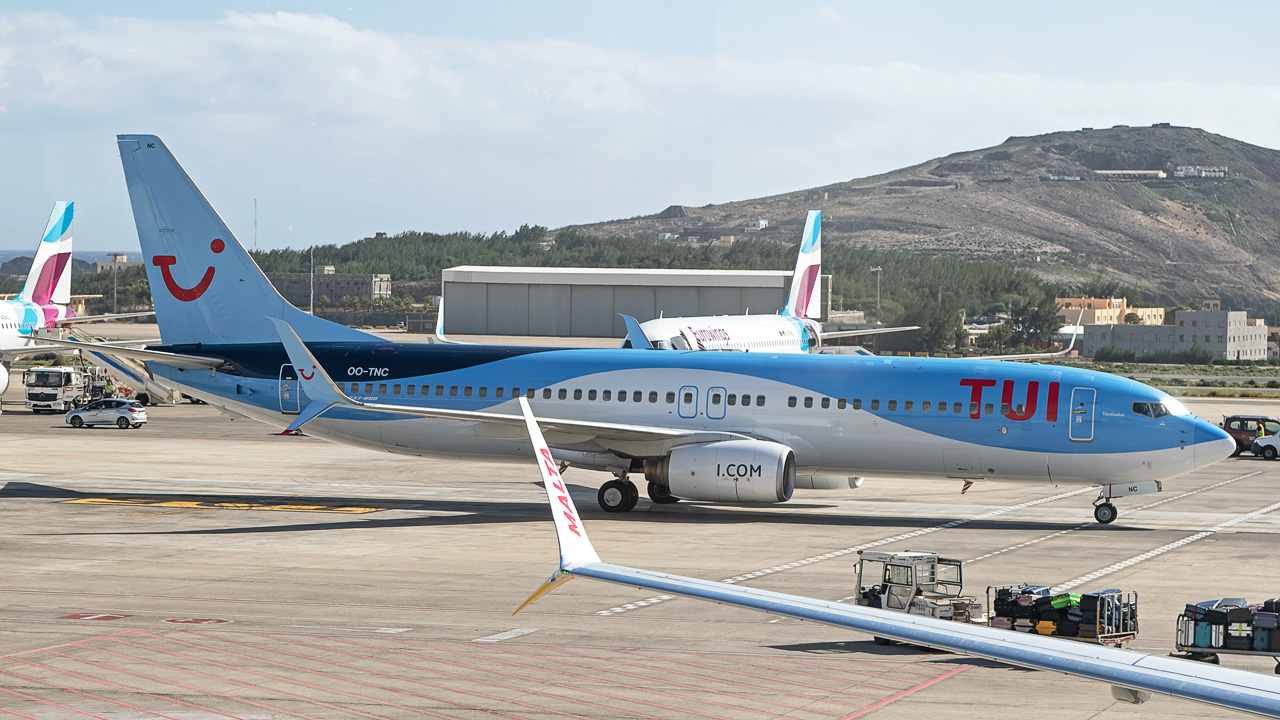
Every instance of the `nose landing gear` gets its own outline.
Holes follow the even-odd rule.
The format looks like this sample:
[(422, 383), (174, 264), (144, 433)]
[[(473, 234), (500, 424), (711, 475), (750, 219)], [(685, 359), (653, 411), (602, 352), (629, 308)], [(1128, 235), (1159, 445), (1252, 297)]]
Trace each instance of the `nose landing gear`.
[(1098, 497), (1093, 501), (1095, 520), (1100, 524), (1111, 524), (1118, 516), (1118, 509), (1110, 502), (1112, 498), (1135, 495), (1154, 493), (1162, 491), (1162, 483), (1158, 481), (1144, 481), (1127, 484), (1121, 484), (1103, 485)]

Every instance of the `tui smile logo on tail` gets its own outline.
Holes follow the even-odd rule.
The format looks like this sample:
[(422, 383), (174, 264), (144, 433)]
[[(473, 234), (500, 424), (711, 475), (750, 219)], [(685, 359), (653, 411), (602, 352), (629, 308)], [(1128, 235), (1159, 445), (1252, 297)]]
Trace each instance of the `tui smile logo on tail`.
[[(177, 261), (176, 257), (171, 255), (162, 256), (158, 255), (152, 259), (153, 265), (159, 267), (165, 284), (172, 296), (183, 302), (191, 302), (201, 297), (207, 290), (215, 274), (215, 268), (211, 266), (207, 268), (201, 280), (192, 288), (185, 288), (178, 284), (172, 275), (171, 268)], [(225, 246), (223, 239), (214, 239), (209, 246), (216, 255), (224, 250)]]

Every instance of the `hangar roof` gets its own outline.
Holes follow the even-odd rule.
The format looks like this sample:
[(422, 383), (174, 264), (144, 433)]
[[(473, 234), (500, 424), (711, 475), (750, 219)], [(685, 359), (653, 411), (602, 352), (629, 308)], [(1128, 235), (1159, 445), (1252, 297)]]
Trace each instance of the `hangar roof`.
[(583, 268), (472, 266), (458, 266), (442, 270), (443, 282), (506, 284), (543, 284), (628, 286), (705, 287), (737, 287), (784, 288), (793, 271), (756, 271), (724, 270)]

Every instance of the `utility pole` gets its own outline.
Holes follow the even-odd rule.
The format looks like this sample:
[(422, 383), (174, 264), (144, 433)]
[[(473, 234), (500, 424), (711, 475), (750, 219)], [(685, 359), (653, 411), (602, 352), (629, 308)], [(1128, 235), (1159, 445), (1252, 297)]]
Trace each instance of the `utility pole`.
[(257, 210), (257, 200), (255, 197), (254, 202), (254, 249), (256, 252), (257, 248), (258, 215)]
[(880, 320), (882, 316), (881, 309), (881, 282), (882, 266), (870, 266), (870, 271), (876, 274), (877, 286), (877, 320)]
[(310, 250), (310, 264), (311, 268), (310, 275), (310, 293), (309, 310), (314, 316), (314, 246)]

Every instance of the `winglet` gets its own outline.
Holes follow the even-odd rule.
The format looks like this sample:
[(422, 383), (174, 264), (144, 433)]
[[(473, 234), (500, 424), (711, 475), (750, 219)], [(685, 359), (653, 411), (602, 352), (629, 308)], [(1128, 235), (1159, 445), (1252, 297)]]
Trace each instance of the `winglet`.
[(299, 384), (312, 401), (281, 435), (294, 432), (335, 405), (344, 404), (355, 404), (331, 379), (318, 361), (305, 346), (290, 325), (286, 322), (277, 318), (267, 318), (276, 326), (277, 332), (299, 379)]
[(572, 578), (566, 571), (590, 563), (599, 563), (600, 559), (588, 538), (580, 516), (564, 484), (552, 455), (526, 399), (520, 396), (518, 400), (534, 450), (553, 517), (560, 551), (560, 568), (512, 614), (519, 612), (555, 588)]
[(640, 324), (634, 317), (621, 313), (617, 313), (623, 320), (627, 330), (624, 347), (629, 347), (635, 349), (652, 349), (652, 345), (643, 330)]

